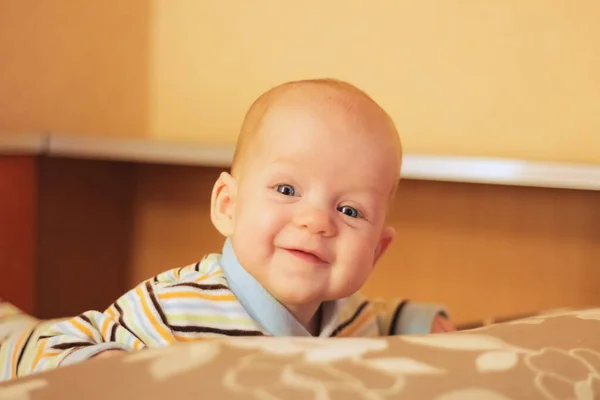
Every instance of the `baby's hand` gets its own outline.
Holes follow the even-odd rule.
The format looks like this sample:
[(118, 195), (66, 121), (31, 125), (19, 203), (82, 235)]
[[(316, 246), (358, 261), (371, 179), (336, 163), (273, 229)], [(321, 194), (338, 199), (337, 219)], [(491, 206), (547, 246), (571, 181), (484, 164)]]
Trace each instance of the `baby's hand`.
[(456, 331), (456, 329), (454, 325), (448, 319), (443, 316), (438, 314), (435, 318), (433, 324), (432, 323), (431, 333), (439, 333), (452, 332)]
[(94, 358), (107, 358), (119, 355), (124, 353), (124, 351), (122, 350), (108, 350), (100, 353), (93, 357)]

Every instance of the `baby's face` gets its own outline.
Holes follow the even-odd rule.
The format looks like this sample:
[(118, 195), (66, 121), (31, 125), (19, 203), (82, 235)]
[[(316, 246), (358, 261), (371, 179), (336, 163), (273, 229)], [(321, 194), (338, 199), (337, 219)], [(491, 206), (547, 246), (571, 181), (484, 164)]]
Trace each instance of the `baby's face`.
[(398, 150), (389, 139), (389, 135), (373, 134), (374, 130), (389, 129), (379, 121), (362, 120), (344, 110), (316, 107), (299, 107), (291, 105), (279, 107), (264, 120), (252, 146), (251, 153), (238, 180), (234, 211), (233, 245), (240, 262), (273, 296), (286, 305), (316, 304), (326, 300), (343, 298), (355, 292), (364, 284), (372, 270), (379, 252), (385, 247), (386, 238), (391, 240), (391, 233), (384, 228), (387, 206), (400, 169)]

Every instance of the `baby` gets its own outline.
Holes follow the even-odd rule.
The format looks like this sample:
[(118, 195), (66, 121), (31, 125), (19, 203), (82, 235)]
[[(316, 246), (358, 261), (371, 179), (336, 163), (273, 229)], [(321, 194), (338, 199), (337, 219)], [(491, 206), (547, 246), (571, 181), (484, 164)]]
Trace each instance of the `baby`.
[(322, 79), (290, 82), (273, 88), (255, 101), (244, 119), (230, 174), (223, 171), (214, 186), (211, 199), (211, 216), (214, 226), (226, 238), (222, 253), (206, 255), (199, 263), (165, 272), (142, 283), (121, 297), (104, 312), (90, 311), (54, 325), (46, 331), (38, 342), (30, 372), (45, 370), (99, 356), (221, 336), (309, 336), (332, 337), (373, 336), (450, 331), (454, 329), (441, 307), (404, 301), (385, 304), (366, 300), (358, 292), (394, 238), (394, 230), (386, 224), (386, 215), (396, 191), (401, 167), (401, 145), (394, 123), (382, 108), (366, 94), (350, 84), (335, 80)]

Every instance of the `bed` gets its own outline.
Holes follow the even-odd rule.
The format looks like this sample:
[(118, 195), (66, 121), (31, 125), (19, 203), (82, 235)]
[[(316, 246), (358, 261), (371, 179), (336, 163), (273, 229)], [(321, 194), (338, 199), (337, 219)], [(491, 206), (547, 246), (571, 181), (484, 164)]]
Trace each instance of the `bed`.
[[(165, 348), (153, 349), (106, 359), (96, 359), (44, 373), (30, 375), (0, 383), (0, 400), (85, 399), (143, 399), (147, 400), (216, 398), (221, 399), (431, 399), (438, 400), (575, 399), (588, 400), (600, 398), (600, 308), (549, 311), (532, 316), (441, 335), (433, 335), (354, 339), (248, 338), (221, 339), (179, 344)], [(0, 322), (0, 337), (5, 339), (40, 321), (5, 305), (4, 317)]]

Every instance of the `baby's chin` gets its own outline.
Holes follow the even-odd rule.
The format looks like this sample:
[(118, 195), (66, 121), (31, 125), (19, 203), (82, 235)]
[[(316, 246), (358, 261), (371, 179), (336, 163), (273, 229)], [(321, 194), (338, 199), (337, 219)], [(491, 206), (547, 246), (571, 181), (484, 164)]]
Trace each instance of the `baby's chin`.
[(285, 284), (279, 284), (275, 287), (272, 286), (268, 289), (272, 296), (276, 298), (281, 304), (297, 307), (306, 306), (322, 302), (324, 297), (322, 292), (314, 289), (314, 285), (311, 287), (307, 287), (304, 284), (300, 285), (295, 282), (289, 281)]
[(301, 283), (289, 280), (284, 284), (278, 284), (274, 287), (273, 285), (267, 289), (275, 299), (284, 305), (296, 308), (306, 307), (317, 305), (327, 301), (338, 300), (349, 296), (353, 294), (352, 290), (343, 289), (337, 290), (327, 287), (319, 287), (320, 285), (314, 282), (305, 282)]

